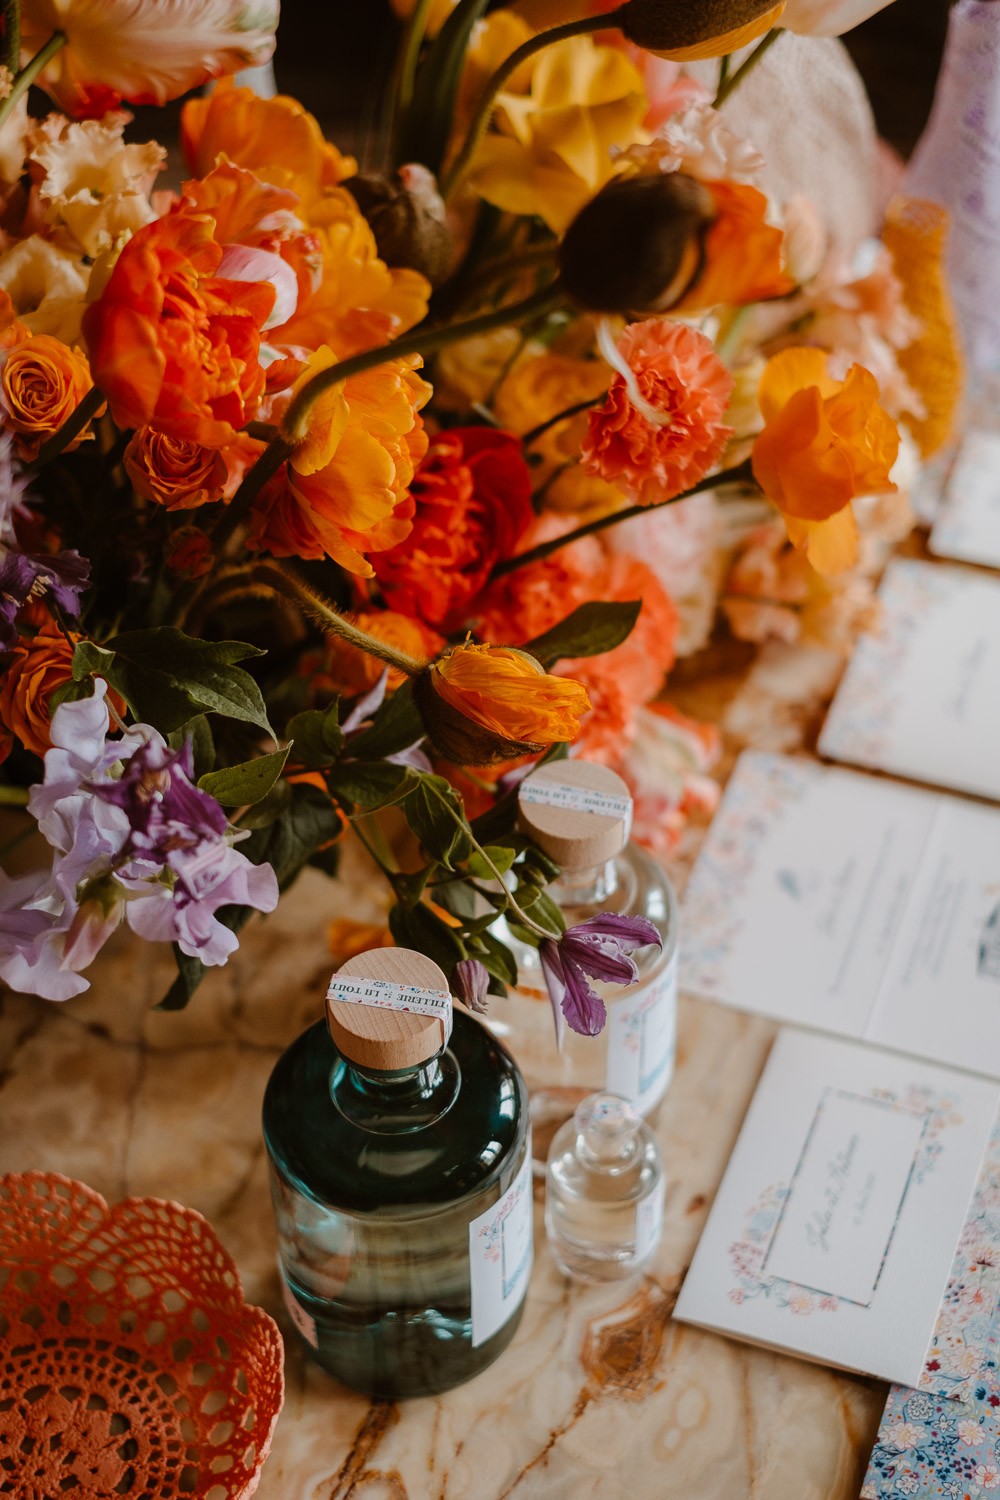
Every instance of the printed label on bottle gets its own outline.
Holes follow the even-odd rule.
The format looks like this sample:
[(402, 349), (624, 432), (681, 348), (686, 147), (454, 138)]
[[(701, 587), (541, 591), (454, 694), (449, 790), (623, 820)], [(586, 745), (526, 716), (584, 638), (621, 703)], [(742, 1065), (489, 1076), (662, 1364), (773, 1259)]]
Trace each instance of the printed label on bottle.
[(672, 1077), (675, 1053), (678, 970), (676, 953), (666, 969), (649, 984), (609, 1006), (606, 1090), (627, 1097), (643, 1114), (653, 1108), (663, 1096)]
[(278, 1264), (280, 1281), (284, 1303), (292, 1322), (302, 1336), (311, 1347), (318, 1348), (318, 1334), (315, 1320), (301, 1305), (295, 1297), (289, 1285), (282, 1265), (279, 1258)]
[(474, 1348), (487, 1341), (501, 1328), (518, 1308), (526, 1292), (533, 1261), (532, 1155), (529, 1137), (525, 1159), (512, 1185), (498, 1201), (469, 1224), (472, 1342)]
[(528, 778), (519, 790), (519, 803), (551, 806), (575, 812), (582, 812), (621, 819), (625, 824), (627, 838), (631, 828), (633, 805), (631, 797), (569, 784)]
[(660, 1182), (655, 1191), (639, 1203), (636, 1210), (636, 1243), (635, 1256), (637, 1261), (642, 1261), (653, 1252), (660, 1238), (664, 1211), (664, 1184)]
[(445, 1045), (450, 1038), (452, 1027), (452, 998), (449, 992), (404, 985), (385, 980), (357, 978), (335, 974), (328, 985), (327, 1000), (337, 1003), (350, 1003), (435, 1017), (442, 1022)]

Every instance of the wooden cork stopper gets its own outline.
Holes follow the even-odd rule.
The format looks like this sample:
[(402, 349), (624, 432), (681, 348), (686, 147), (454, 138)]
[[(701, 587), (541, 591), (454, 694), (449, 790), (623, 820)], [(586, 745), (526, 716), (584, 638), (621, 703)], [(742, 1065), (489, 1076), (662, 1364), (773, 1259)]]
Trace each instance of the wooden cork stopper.
[(627, 844), (630, 832), (632, 801), (628, 786), (620, 776), (603, 765), (575, 759), (551, 762), (539, 768), (523, 782), (519, 796), (519, 824), (552, 859), (569, 871), (595, 867), (618, 855)]
[[(340, 1002), (327, 998), (327, 1022), (332, 1039), (343, 1056), (362, 1067), (386, 1071), (417, 1067), (440, 1052), (447, 1038), (441, 1017), (381, 1008), (350, 1002)], [(341, 978), (381, 980), (400, 986), (416, 986), (425, 990), (449, 993), (448, 981), (439, 966), (420, 952), (402, 948), (379, 948), (364, 952), (348, 960), (337, 972), (334, 981)]]

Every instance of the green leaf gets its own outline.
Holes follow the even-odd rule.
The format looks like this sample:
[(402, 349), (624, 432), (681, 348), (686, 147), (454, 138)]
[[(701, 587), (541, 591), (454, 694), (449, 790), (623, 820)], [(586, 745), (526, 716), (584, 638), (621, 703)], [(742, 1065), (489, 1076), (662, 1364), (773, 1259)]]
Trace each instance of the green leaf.
[(257, 803), (268, 794), (278, 779), (287, 759), (291, 746), (230, 767), (203, 775), (198, 782), (199, 788), (207, 792), (225, 807), (240, 807)]
[(88, 677), (81, 681), (70, 679), (62, 684), (49, 695), (48, 704), (50, 715), (63, 703), (79, 701), (93, 696), (94, 690), (94, 683), (92, 678)]
[(397, 874), (392, 883), (396, 895), (408, 907), (415, 907), (420, 900), (426, 887), (428, 879), (434, 867), (432, 863), (411, 874)]
[(282, 779), (278, 781), (269, 793), (259, 801), (246, 809), (240, 816), (238, 826), (242, 829), (256, 830), (268, 826), (277, 820), (287, 809), (292, 801), (294, 788), (287, 780)]
[(536, 657), (546, 668), (561, 658), (591, 657), (611, 651), (626, 639), (634, 627), (642, 607), (642, 600), (623, 602), (591, 601), (580, 606), (558, 624), (524, 645), (523, 649)]
[(424, 726), (413, 700), (410, 683), (406, 682), (384, 701), (375, 715), (370, 728), (351, 738), (351, 754), (359, 759), (374, 760), (395, 754), (412, 746), (425, 735)]
[(397, 945), (418, 950), (433, 960), (449, 975), (458, 961), (466, 956), (465, 946), (460, 936), (425, 905), (419, 905), (412, 910), (401, 904), (396, 904), (389, 912), (389, 928)]
[(560, 908), (556, 903), (545, 891), (541, 891), (531, 906), (531, 915), (533, 920), (555, 936), (561, 936), (566, 930), (566, 923)]
[(260, 688), (251, 675), (234, 663), (249, 657), (265, 655), (259, 648), (239, 641), (199, 641), (170, 626), (125, 633), (110, 640), (105, 649), (88, 642), (79, 643), (74, 653), (73, 672), (76, 679), (92, 673), (102, 676), (125, 698), (137, 719), (151, 724), (165, 734), (182, 727), (199, 713), (212, 711), (256, 726), (272, 734)]
[(502, 875), (509, 870), (517, 856), (517, 850), (506, 846), (496, 845), (486, 845), (483, 852), (494, 868), (490, 868), (486, 858), (475, 849), (469, 857), (467, 867), (469, 874), (476, 879), (491, 880), (495, 879), (495, 871)]
[(172, 732), (167, 738), (172, 749), (180, 749), (186, 741), (191, 740), (194, 762), (194, 774), (196, 780), (214, 769), (216, 754), (211, 728), (205, 715), (198, 715), (187, 724), (183, 729)]
[(403, 805), (403, 813), (410, 828), (430, 857), (449, 870), (454, 868), (454, 862), (466, 858), (470, 845), (462, 802), (454, 788), (441, 776), (421, 773)]
[(518, 978), (517, 966), (513, 955), (507, 947), (489, 931), (480, 935), (480, 941), (485, 947), (485, 951), (479, 955), (484, 965), (492, 976), (505, 984), (516, 985)]
[(406, 796), (419, 774), (411, 768), (379, 761), (369, 762), (338, 762), (329, 776), (328, 782), (332, 792), (344, 801), (369, 811), (393, 804)]
[(306, 784), (292, 786), (289, 804), (278, 817), (266, 825), (255, 829), (249, 838), (239, 844), (239, 849), (255, 864), (268, 863), (272, 866), (282, 889), (287, 887), (314, 853), (332, 842), (342, 832), (341, 820), (329, 797), (317, 788)]
[(451, 133), (456, 97), (473, 29), (486, 11), (488, 0), (460, 0), (429, 49), (416, 79), (412, 101), (400, 133), (397, 164), (413, 161), (421, 162), (439, 176), (444, 153)]
[(287, 737), (295, 742), (296, 761), (301, 761), (309, 770), (327, 766), (337, 759), (343, 749), (344, 736), (339, 724), (339, 700), (335, 700), (327, 709), (308, 710), (297, 714), (289, 721), (286, 731)]

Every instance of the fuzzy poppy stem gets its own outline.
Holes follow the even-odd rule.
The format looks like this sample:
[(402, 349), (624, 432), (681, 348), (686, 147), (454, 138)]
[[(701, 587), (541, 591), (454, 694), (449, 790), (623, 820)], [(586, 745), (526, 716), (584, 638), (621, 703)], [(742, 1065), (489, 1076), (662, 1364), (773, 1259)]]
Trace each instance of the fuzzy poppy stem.
[(525, 63), (541, 51), (563, 40), (600, 31), (617, 29), (629, 6), (625, 4), (613, 11), (595, 16), (587, 16), (541, 32), (517, 47), (490, 78), (483, 93), (461, 149), (441, 181), (441, 194), (446, 200), (452, 194), (465, 172), (491, 119), (497, 97), (510, 77)]
[(0, 7), (0, 62), (7, 67), (11, 74), (16, 74), (19, 67), (20, 49), (20, 0), (2, 0)]
[(15, 76), (10, 94), (0, 105), (0, 128), (5, 124), (19, 100), (48, 64), (67, 43), (67, 34), (57, 30), (40, 50)]
[(353, 376), (384, 363), (413, 354), (426, 355), (448, 345), (555, 309), (565, 299), (557, 282), (547, 285), (526, 298), (464, 321), (430, 328), (419, 328), (385, 345), (362, 352), (321, 371), (305, 384), (291, 403), (282, 421), (282, 431), (287, 442), (294, 446), (303, 437), (309, 412), (316, 400), (327, 390)]
[(105, 399), (101, 391), (95, 386), (90, 389), (70, 416), (62, 425), (41, 447), (31, 467), (37, 469), (58, 456), (81, 434), (103, 405)]
[(719, 86), (712, 106), (718, 109), (733, 92), (748, 73), (754, 68), (764, 55), (783, 33), (780, 28), (772, 28), (763, 38), (737, 69), (725, 76), (720, 73)]
[(489, 582), (542, 559), (576, 541), (611, 526), (685, 500), (699, 493), (726, 485), (754, 483), (750, 461), (705, 478), (689, 490), (653, 505), (636, 505), (598, 518), (573, 530), (539, 544), (535, 547), (501, 561), (493, 570)]

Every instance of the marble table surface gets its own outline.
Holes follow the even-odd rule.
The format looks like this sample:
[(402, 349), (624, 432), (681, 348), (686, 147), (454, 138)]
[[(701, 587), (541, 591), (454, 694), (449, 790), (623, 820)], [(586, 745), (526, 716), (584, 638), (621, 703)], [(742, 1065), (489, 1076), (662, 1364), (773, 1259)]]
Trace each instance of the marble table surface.
[[(352, 1394), (307, 1360), (293, 1338), (281, 1301), (259, 1117), (264, 1084), (279, 1052), (319, 1014), (330, 965), (326, 927), (336, 915), (379, 918), (361, 867), (336, 884), (311, 871), (272, 917), (249, 925), (236, 958), (208, 979), (185, 1013), (153, 1012), (169, 980), (169, 962), (151, 947), (116, 938), (93, 968), (93, 991), (63, 1006), (7, 994), (0, 998), (0, 1172), (47, 1168), (84, 1180), (112, 1201), (133, 1193), (176, 1199), (205, 1213), (238, 1263), (248, 1297), (274, 1314), (287, 1341), (286, 1399), (257, 1494), (261, 1500), (660, 1500), (855, 1500), (887, 1392), (884, 1387), (673, 1323), (674, 1301), (776, 1028), (769, 1022), (682, 997), (677, 1072), (657, 1125), (670, 1183), (664, 1237), (652, 1270), (638, 1285), (590, 1290), (570, 1286), (552, 1265), (536, 1201), (536, 1264), (524, 1318), (512, 1346), (478, 1379), (441, 1397), (397, 1405)], [(728, 758), (746, 744), (782, 750), (810, 744), (840, 665), (821, 653), (768, 648), (759, 656), (719, 657), (686, 696), (683, 675), (676, 679), (680, 705), (723, 724)], [(690, 847), (672, 872), (682, 884)]]

